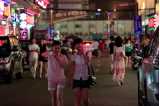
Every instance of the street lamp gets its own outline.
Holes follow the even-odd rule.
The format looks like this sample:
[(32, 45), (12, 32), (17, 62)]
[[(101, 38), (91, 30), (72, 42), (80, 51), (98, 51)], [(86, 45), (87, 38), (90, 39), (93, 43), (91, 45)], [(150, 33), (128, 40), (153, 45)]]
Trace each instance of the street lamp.
[(111, 21), (110, 23), (110, 17), (112, 13), (110, 12), (106, 12), (107, 16), (108, 24), (107, 23), (108, 27), (108, 32), (110, 36), (110, 29), (111, 31), (110, 26)]
[(99, 12), (103, 11), (101, 9), (97, 9), (98, 13)]

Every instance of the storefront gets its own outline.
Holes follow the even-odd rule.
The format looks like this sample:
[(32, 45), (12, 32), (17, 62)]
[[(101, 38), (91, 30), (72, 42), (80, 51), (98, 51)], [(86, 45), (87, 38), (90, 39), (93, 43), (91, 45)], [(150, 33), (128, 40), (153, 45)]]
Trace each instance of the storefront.
[(154, 29), (149, 27), (149, 29), (148, 27), (148, 23), (149, 25), (150, 26), (152, 22), (150, 21), (158, 21), (154, 19), (159, 19), (157, 18), (152, 18), (155, 17), (159, 16), (159, 12), (158, 14), (159, 9), (157, 8), (159, 8), (159, 4), (158, 0), (137, 0), (138, 6), (138, 16), (140, 16), (142, 21), (141, 23), (143, 28), (142, 30), (144, 34), (145, 32), (145, 34), (151, 31), (154, 31), (151, 29)]
[(1, 36), (4, 35), (2, 36), (10, 34), (11, 32), (9, 19), (10, 15), (10, 0), (0, 0), (0, 34)]
[(20, 35), (19, 36), (21, 40), (29, 40), (30, 38), (30, 30), (34, 25), (34, 15), (27, 13), (26, 9), (23, 13), (22, 11), (19, 15), (20, 19), (19, 27), (20, 29)]
[(31, 30), (32, 27), (35, 26), (35, 17), (37, 17), (40, 13), (38, 9), (34, 7), (36, 7), (37, 6), (33, 6), (35, 5), (34, 3), (32, 7), (31, 5), (26, 5), (22, 3), (22, 5), (19, 1), (18, 3), (16, 2), (12, 2), (11, 15), (11, 20), (13, 31), (13, 35), (19, 36), (17, 37), (21, 40), (30, 40)]

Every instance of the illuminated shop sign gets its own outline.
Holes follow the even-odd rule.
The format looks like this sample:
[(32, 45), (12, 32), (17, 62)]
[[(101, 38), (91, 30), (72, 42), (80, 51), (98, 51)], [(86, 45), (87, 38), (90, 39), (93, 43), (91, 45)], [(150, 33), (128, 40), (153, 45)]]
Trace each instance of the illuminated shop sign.
[(10, 17), (10, 5), (6, 6), (5, 6), (3, 15), (8, 17), (9, 15)]
[(141, 16), (135, 16), (134, 19), (134, 31), (137, 35), (137, 33), (141, 33), (142, 31), (142, 20)]
[(0, 0), (0, 11), (4, 11), (4, 1), (2, 1)]
[(156, 28), (157, 28), (159, 23), (159, 19), (158, 15), (151, 15), (153, 16), (148, 16), (148, 26), (149, 30), (156, 30)]
[(3, 17), (4, 7), (4, 1), (0, 0), (0, 19), (4, 18)]
[(19, 19), (20, 17), (20, 28), (24, 29), (25, 28), (27, 27), (27, 21), (26, 23), (27, 15), (26, 13), (21, 13)]
[(23, 13), (21, 13), (20, 16), (20, 20), (24, 20), (22, 21), (26, 20), (27, 16), (27, 14)]
[(1, 0), (4, 1), (4, 5), (8, 6), (10, 4), (11, 0)]
[(45, 9), (46, 8), (47, 8), (48, 3), (49, 5), (49, 0), (35, 0), (36, 3), (40, 6)]
[(24, 29), (25, 28), (27, 27), (27, 22), (26, 21), (22, 21), (20, 24), (20, 28)]
[(27, 15), (27, 19), (26, 20), (27, 24), (35, 25), (34, 24), (34, 16), (31, 16)]
[(5, 28), (2, 26), (0, 26), (0, 35), (4, 35), (5, 33)]
[(31, 9), (33, 8), (27, 8), (26, 11), (27, 14), (30, 15), (38, 15), (40, 13), (36, 10)]

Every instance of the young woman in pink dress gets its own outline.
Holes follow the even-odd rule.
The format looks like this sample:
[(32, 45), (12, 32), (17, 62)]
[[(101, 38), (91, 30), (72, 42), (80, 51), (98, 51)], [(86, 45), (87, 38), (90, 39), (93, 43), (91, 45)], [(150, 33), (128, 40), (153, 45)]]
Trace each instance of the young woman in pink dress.
[(123, 84), (124, 79), (125, 75), (125, 52), (122, 46), (123, 39), (122, 41), (122, 39), (119, 35), (115, 40), (115, 44), (113, 58), (114, 62), (113, 63), (113, 72), (114, 72), (113, 76), (113, 80), (117, 82), (119, 86), (122, 86)]

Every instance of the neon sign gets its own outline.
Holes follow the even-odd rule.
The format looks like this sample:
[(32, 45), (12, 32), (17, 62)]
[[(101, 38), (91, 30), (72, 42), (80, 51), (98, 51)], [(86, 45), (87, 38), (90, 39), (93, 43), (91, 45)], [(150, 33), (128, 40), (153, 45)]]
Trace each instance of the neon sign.
[(2, 11), (3, 13), (4, 9), (4, 1), (2, 1), (0, 0), (0, 11)]
[(28, 14), (23, 13), (21, 13), (20, 16), (20, 20), (24, 21), (25, 19), (26, 21), (27, 15)]
[(11, 1), (12, 0), (1, 0), (4, 1), (5, 6), (8, 6)]
[(48, 4), (49, 4), (49, 0), (35, 0), (36, 3), (43, 8), (46, 9)]
[(157, 19), (159, 19), (158, 15), (152, 15), (154, 16), (149, 16), (148, 19), (148, 26), (149, 30), (155, 30), (158, 26), (159, 20)]
[(34, 17), (32, 16), (27, 15), (27, 20), (26, 18), (27, 24), (35, 25), (34, 24)]
[(6, 6), (5, 5), (4, 11), (3, 15), (4, 13), (4, 16), (8, 16), (6, 17), (10, 16), (10, 5)]

